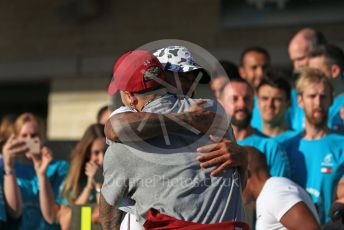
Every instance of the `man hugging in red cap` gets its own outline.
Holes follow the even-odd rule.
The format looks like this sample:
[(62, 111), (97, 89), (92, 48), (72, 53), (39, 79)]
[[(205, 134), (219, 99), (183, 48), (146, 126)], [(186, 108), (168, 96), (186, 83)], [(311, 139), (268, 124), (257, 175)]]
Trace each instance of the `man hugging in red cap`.
[[(247, 225), (242, 222), (243, 216), (241, 197), (243, 178), (242, 168), (246, 169), (244, 164), (240, 167), (222, 168), (218, 169), (216, 164), (207, 164), (213, 167), (201, 168), (199, 161), (201, 154), (195, 150), (201, 146), (210, 146), (215, 149), (220, 147), (212, 143), (208, 136), (216, 131), (216, 137), (233, 139), (228, 119), (222, 107), (213, 101), (192, 99), (187, 97), (182, 99), (173, 94), (169, 93), (171, 86), (170, 82), (165, 76), (162, 66), (155, 56), (146, 51), (137, 50), (125, 54), (119, 58), (114, 67), (114, 78), (109, 87), (108, 92), (112, 95), (119, 90), (123, 104), (127, 107), (121, 109), (125, 118), (116, 120), (123, 123), (117, 126), (115, 122), (111, 126), (118, 135), (120, 142), (109, 141), (109, 147), (105, 154), (104, 165), (104, 181), (101, 193), (100, 204), (101, 221), (104, 229), (118, 228), (118, 208), (123, 206), (123, 200), (130, 198), (134, 203), (131, 212), (146, 229), (169, 229), (173, 228), (186, 229), (247, 229)], [(127, 116), (132, 114), (143, 114), (142, 121), (138, 124), (126, 123)], [(145, 123), (151, 116), (159, 120), (159, 127), (150, 123)], [(143, 139), (139, 134), (147, 128), (152, 133)], [(195, 111), (196, 116), (189, 118), (190, 110)], [(217, 155), (224, 154), (218, 151)]]

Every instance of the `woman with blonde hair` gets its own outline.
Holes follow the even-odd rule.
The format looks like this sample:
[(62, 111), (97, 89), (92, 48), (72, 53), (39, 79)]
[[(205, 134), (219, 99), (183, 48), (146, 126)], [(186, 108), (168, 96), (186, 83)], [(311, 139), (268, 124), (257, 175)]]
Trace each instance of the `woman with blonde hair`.
[(58, 225), (45, 222), (43, 218), (45, 216), (51, 202), (55, 200), (60, 186), (66, 175), (68, 168), (68, 163), (64, 161), (53, 161), (52, 152), (46, 147), (42, 145), (44, 138), (44, 133), (43, 122), (37, 117), (30, 113), (23, 113), (15, 120), (14, 127), (14, 133), (8, 139), (3, 147), (3, 155), (4, 179), (3, 183), (5, 200), (7, 205), (7, 213), (13, 218), (17, 218), (22, 217), (18, 220), (13, 220), (8, 222), (8, 228), (31, 229), (59, 229)]

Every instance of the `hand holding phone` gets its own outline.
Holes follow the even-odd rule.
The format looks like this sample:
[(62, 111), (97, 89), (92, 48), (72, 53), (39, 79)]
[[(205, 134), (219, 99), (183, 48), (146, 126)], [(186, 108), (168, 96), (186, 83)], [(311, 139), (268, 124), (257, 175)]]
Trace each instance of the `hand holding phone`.
[(103, 169), (100, 167), (98, 167), (94, 177), (94, 182), (99, 184), (103, 184), (104, 179), (103, 174)]
[(40, 154), (41, 150), (40, 152), (40, 139), (38, 138), (34, 138), (32, 139), (23, 139), (25, 142), (28, 148), (28, 153), (36, 154)]

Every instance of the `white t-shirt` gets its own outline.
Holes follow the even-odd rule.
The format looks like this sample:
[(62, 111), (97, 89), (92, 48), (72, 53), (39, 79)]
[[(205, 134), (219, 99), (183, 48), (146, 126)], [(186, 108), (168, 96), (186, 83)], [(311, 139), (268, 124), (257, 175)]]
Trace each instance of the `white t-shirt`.
[(109, 117), (112, 117), (114, 115), (127, 112), (137, 112), (137, 110), (133, 108), (131, 108), (127, 106), (122, 106), (118, 108), (111, 113)]
[(286, 178), (280, 177), (270, 177), (266, 182), (260, 194), (257, 199), (256, 204), (256, 230), (267, 230), (286, 229), (280, 222), (281, 219), (286, 212), (296, 204), (301, 201), (304, 202), (311, 211), (319, 223), (319, 218), (317, 212), (313, 203), (310, 197), (305, 190), (290, 180)]
[[(127, 106), (122, 106), (120, 107), (115, 110), (110, 114), (109, 119), (113, 116), (117, 114), (128, 112), (137, 112), (137, 110), (133, 108), (131, 108)], [(106, 136), (106, 142), (109, 146), (111, 143), (111, 142)]]

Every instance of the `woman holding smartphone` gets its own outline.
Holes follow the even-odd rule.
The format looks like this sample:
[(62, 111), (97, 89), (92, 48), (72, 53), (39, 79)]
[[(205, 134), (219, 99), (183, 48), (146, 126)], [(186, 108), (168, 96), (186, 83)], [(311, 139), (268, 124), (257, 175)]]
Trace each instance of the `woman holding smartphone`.
[(81, 139), (77, 144), (71, 155), (71, 162), (69, 171), (60, 191), (60, 199), (55, 203), (49, 206), (50, 210), (47, 212), (51, 215), (44, 216), (47, 221), (51, 222), (56, 219), (58, 219), (62, 229), (70, 229), (71, 225), (71, 205), (96, 204), (96, 206), (93, 210), (92, 217), (92, 223), (98, 223), (99, 215), (98, 199), (101, 186), (101, 179), (96, 178), (98, 174), (102, 176), (103, 158), (106, 146), (104, 131), (104, 126), (100, 124), (93, 124), (88, 127)]
[[(39, 146), (39, 152), (31, 152), (36, 147), (32, 144), (37, 142), (37, 138), (41, 144), (44, 139), (44, 134), (42, 122), (34, 115), (30, 113), (24, 113), (17, 118), (14, 124), (14, 134), (8, 139), (3, 147), (4, 180), (3, 183), (5, 200), (8, 208), (7, 212), (9, 216), (15, 219), (21, 217), (20, 219), (7, 222), (9, 228), (30, 229), (59, 229), (58, 224), (49, 224), (44, 220), (43, 215), (50, 209), (49, 204), (55, 201), (59, 188), (67, 173), (68, 167), (68, 163), (64, 161), (53, 161), (52, 152), (45, 146)], [(20, 161), (14, 159), (20, 157)]]
[[(99, 194), (101, 187), (101, 181), (96, 179), (96, 175), (102, 175), (103, 158), (106, 148), (104, 129), (104, 126), (100, 124), (93, 124), (88, 127), (83, 136), (76, 146), (71, 156), (71, 166), (66, 179), (62, 192), (63, 200), (64, 200), (63, 205), (73, 204), (80, 205), (93, 203), (97, 204), (92, 215), (92, 223), (99, 223), (99, 209), (98, 204)], [(63, 217), (63, 209), (61, 209), (61, 214)]]

